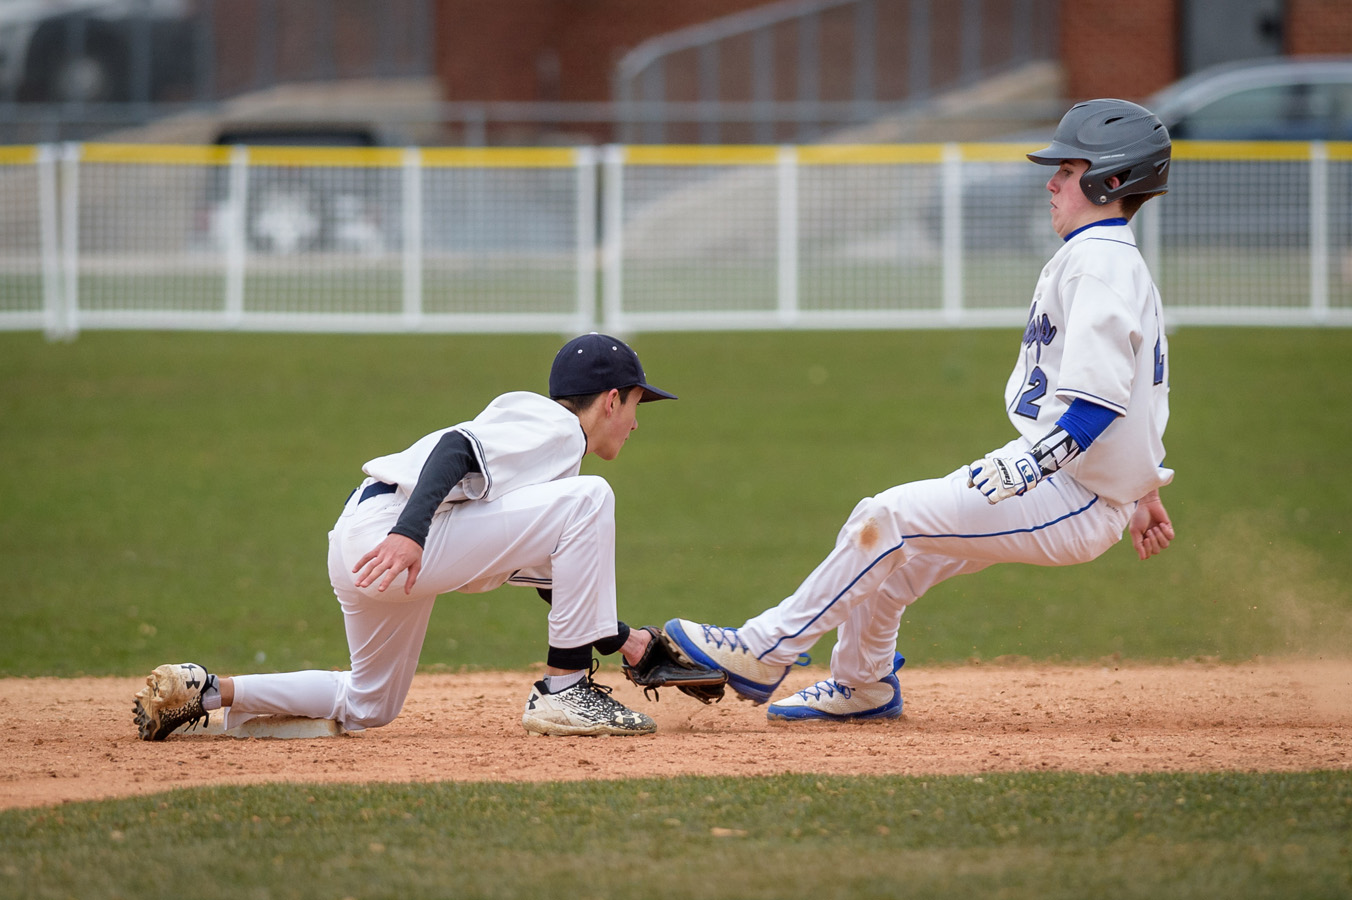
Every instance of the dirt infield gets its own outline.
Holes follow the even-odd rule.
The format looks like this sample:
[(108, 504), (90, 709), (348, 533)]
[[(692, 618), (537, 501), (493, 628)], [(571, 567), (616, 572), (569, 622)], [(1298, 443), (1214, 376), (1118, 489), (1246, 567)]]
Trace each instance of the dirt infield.
[[(537, 781), (694, 775), (845, 774), (958, 774), (1031, 770), (1112, 773), (1179, 771), (1280, 771), (1352, 768), (1352, 660), (1257, 661), (1238, 666), (1197, 663), (1055, 667), (1020, 662), (902, 670), (905, 715), (899, 721), (853, 725), (770, 725), (762, 708), (731, 698), (708, 708), (669, 689), (655, 705), (609, 668), (602, 671), (618, 698), (653, 715), (660, 732), (643, 738), (531, 738), (518, 724), (531, 677), (527, 672), (418, 675), (401, 717), (385, 728), (334, 738), (282, 741), (210, 736), (175, 737), (159, 744), (140, 742), (131, 721), (131, 703), (140, 679), (0, 679), (0, 716), (7, 725), (0, 760), (0, 809), (157, 792), (185, 786), (269, 782)], [(795, 670), (782, 693), (825, 677), (822, 669)]]

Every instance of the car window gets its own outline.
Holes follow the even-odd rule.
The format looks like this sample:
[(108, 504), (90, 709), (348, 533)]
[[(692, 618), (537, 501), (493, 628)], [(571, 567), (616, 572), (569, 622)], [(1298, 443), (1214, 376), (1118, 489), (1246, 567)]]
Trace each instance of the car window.
[(1317, 84), (1296, 83), (1260, 87), (1238, 92), (1216, 100), (1183, 117), (1169, 129), (1172, 136), (1179, 139), (1208, 140), (1339, 140), (1352, 136), (1352, 84), (1340, 83)]
[(340, 130), (328, 131), (288, 130), (245, 130), (224, 132), (217, 139), (217, 144), (245, 144), (257, 146), (307, 146), (330, 147), (360, 147), (377, 146), (380, 142), (373, 134), (363, 131)]
[(1328, 139), (1333, 140), (1352, 140), (1352, 83), (1329, 85), (1328, 89), (1331, 97), (1331, 124)]

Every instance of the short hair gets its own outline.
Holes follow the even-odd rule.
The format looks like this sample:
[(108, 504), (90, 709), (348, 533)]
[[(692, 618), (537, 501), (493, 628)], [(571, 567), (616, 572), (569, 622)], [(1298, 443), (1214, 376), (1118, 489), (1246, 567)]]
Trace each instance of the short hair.
[[(598, 393), (557, 397), (550, 397), (575, 414), (579, 415), (587, 410), (601, 397), (610, 391), (603, 391)], [(626, 402), (628, 397), (638, 385), (631, 385), (618, 389), (621, 403)]]
[(1146, 201), (1165, 192), (1153, 192), (1155, 193), (1127, 195), (1121, 199), (1123, 213), (1125, 218), (1130, 221)]

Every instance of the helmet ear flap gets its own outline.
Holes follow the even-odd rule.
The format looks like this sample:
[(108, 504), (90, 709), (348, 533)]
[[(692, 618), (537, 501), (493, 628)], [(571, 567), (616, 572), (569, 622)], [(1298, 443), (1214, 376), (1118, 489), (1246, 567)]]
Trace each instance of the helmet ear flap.
[[(1086, 196), (1094, 205), (1099, 206), (1105, 205), (1116, 198), (1116, 192), (1126, 181), (1130, 174), (1130, 170), (1113, 174), (1095, 173), (1092, 167), (1080, 178), (1080, 185)], [(1112, 184), (1112, 180), (1116, 180), (1117, 184)]]

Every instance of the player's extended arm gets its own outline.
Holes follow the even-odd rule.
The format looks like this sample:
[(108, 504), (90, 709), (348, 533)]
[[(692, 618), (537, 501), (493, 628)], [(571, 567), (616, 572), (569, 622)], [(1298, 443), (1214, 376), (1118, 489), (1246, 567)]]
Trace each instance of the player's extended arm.
[(1141, 560), (1145, 560), (1167, 548), (1176, 535), (1157, 488), (1139, 500), (1131, 518), (1129, 528), (1133, 544)]
[(977, 488), (991, 504), (1022, 494), (1086, 450), (1117, 416), (1117, 412), (1083, 399), (1075, 399), (1050, 432), (1025, 452), (1013, 455), (990, 455), (970, 463), (968, 485)]
[(442, 437), (425, 462), (415, 486), (396, 524), (384, 540), (361, 558), (353, 571), (357, 575), (356, 586), (365, 588), (380, 578), (377, 590), (383, 593), (401, 572), (408, 571), (404, 592), (410, 594), (420, 571), (423, 548), (435, 511), (455, 486), (470, 472), (480, 472), (481, 468), (465, 434), (451, 430)]

